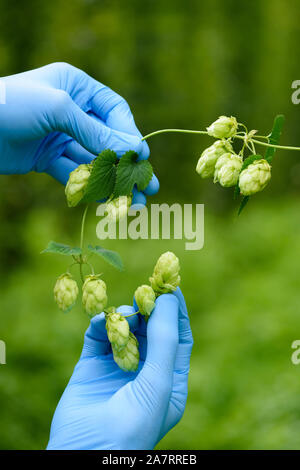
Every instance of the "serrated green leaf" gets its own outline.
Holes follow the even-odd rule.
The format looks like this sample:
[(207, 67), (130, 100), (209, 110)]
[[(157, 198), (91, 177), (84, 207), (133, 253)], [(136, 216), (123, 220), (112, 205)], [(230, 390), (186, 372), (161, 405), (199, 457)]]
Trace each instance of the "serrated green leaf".
[(94, 246), (90, 245), (89, 244), (88, 249), (89, 251), (96, 254), (101, 257), (108, 263), (120, 271), (123, 271), (124, 269), (123, 261), (118, 253), (114, 251), (108, 250), (99, 246), (92, 247)]
[(238, 215), (240, 215), (242, 211), (248, 202), (249, 200), (249, 196), (243, 196), (243, 198), (240, 205), (238, 212)]
[(51, 240), (48, 244), (47, 248), (42, 251), (41, 253), (51, 253), (69, 256), (75, 255), (79, 255), (83, 252), (82, 251), (79, 247), (71, 247), (68, 245), (63, 244), (52, 241)]
[[(277, 115), (274, 120), (273, 128), (269, 139), (269, 142), (274, 145), (278, 145), (280, 140), (281, 135), (285, 119), (284, 115)], [(265, 159), (270, 163), (272, 162), (274, 155), (276, 151), (276, 148), (274, 148), (268, 147), (265, 154)]]
[(93, 202), (104, 199), (108, 197), (112, 194), (115, 183), (116, 177), (116, 167), (118, 160), (116, 153), (110, 149), (106, 149), (98, 155), (98, 157), (94, 160), (90, 177), (83, 197), (79, 203), (88, 203)]
[(138, 155), (133, 151), (127, 151), (121, 158), (118, 165), (116, 175), (116, 181), (113, 193), (115, 198), (125, 195), (129, 195), (132, 191), (135, 184), (136, 184), (139, 191), (143, 191), (147, 186), (152, 178), (153, 172), (152, 166), (148, 160), (138, 160)]

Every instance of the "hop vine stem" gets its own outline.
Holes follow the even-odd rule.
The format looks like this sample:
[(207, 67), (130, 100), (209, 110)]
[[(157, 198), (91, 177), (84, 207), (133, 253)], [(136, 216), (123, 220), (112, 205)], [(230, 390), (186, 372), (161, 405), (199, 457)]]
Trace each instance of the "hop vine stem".
[[(164, 133), (182, 133), (191, 134), (208, 135), (207, 131), (198, 130), (180, 129), (161, 129), (148, 134), (141, 139), (143, 141), (148, 139), (151, 137)], [(251, 138), (248, 141), (265, 147), (274, 148), (281, 150), (289, 150), (300, 151), (300, 147), (290, 146), (277, 145), (269, 143), (263, 142), (259, 140)], [(234, 138), (246, 141), (245, 140), (245, 136), (239, 135), (235, 135)], [(259, 136), (258, 138), (264, 139), (268, 139), (268, 136)]]

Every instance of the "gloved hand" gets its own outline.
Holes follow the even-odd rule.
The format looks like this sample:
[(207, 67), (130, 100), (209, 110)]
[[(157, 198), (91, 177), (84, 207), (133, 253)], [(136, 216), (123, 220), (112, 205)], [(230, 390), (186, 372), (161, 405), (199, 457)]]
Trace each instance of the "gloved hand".
[[(47, 172), (65, 185), (70, 174), (80, 163), (90, 163), (94, 157), (106, 147), (115, 151), (119, 157), (128, 150), (135, 150), (143, 160), (149, 158), (149, 149), (147, 143), (141, 140), (141, 134), (135, 124), (130, 108), (124, 99), (109, 88), (98, 82), (79, 69), (64, 63), (54, 63), (38, 69), (0, 79), (0, 174), (26, 173), (30, 171)], [(144, 193), (150, 195), (157, 192), (159, 185), (155, 175)], [(145, 194), (135, 191), (133, 203), (145, 203)]]
[[(153, 449), (163, 437), (182, 417), (186, 405), (189, 365), (193, 340), (186, 305), (180, 289), (173, 294), (164, 294), (159, 297), (147, 325), (139, 315), (127, 318), (138, 340), (141, 359), (139, 369), (136, 373), (123, 372), (114, 362), (106, 333), (104, 314), (99, 315), (93, 318), (85, 336), (82, 354), (69, 383), (59, 403), (53, 418), (48, 449), (103, 450)], [(117, 309), (127, 316), (135, 311), (133, 307), (124, 306)]]

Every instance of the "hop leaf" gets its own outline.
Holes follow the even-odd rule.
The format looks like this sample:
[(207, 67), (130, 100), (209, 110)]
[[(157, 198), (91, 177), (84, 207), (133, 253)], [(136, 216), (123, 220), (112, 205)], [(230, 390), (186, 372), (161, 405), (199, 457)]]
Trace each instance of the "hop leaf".
[(86, 186), (87, 186), (91, 171), (91, 164), (83, 164), (78, 166), (75, 170), (71, 172), (65, 190), (67, 201), (69, 207), (74, 207), (80, 202), (84, 195)]
[(146, 285), (142, 285), (136, 289), (134, 296), (138, 307), (140, 312), (145, 318), (147, 320), (155, 306), (155, 302), (156, 296), (154, 291), (151, 286)]
[(152, 277), (149, 278), (152, 287), (154, 291), (158, 294), (169, 293), (175, 291), (177, 287), (180, 283), (180, 278), (179, 271), (180, 269), (179, 260), (174, 253), (168, 251), (160, 256), (155, 266)]
[(118, 349), (113, 343), (112, 346), (113, 356), (115, 361), (120, 368), (124, 371), (129, 372), (133, 372), (137, 370), (139, 363), (139, 357), (138, 342), (136, 338), (132, 332), (130, 332), (128, 341), (125, 347)]
[(54, 289), (54, 297), (57, 304), (60, 309), (66, 313), (72, 308), (75, 303), (77, 299), (78, 293), (78, 287), (76, 282), (69, 273), (65, 273), (60, 276), (57, 280)]
[(212, 136), (219, 139), (228, 138), (232, 137), (236, 134), (238, 126), (238, 125), (237, 121), (235, 117), (220, 116), (218, 119), (207, 128), (208, 135)]
[(108, 338), (111, 344), (116, 348), (120, 349), (126, 346), (128, 342), (129, 338), (129, 325), (127, 320), (121, 314), (117, 313), (112, 313), (106, 316), (106, 326)]
[(231, 153), (226, 153), (219, 158), (217, 162), (215, 167), (214, 182), (219, 182), (221, 186), (226, 187), (230, 187), (235, 185), (238, 181), (239, 176), (243, 163), (242, 157)]
[(85, 281), (82, 288), (82, 301), (84, 308), (88, 315), (93, 316), (97, 314), (102, 312), (105, 308), (107, 304), (106, 283), (102, 280), (98, 279), (98, 276), (94, 275), (86, 276)]

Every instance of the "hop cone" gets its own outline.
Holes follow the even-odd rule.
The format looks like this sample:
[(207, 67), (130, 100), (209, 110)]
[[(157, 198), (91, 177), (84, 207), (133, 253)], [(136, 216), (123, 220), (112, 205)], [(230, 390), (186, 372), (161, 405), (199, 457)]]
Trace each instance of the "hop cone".
[(218, 182), (224, 187), (230, 187), (235, 185), (238, 181), (243, 162), (242, 157), (230, 153), (226, 153), (219, 158), (216, 164), (215, 169), (214, 182)]
[(140, 312), (144, 317), (145, 315), (145, 319), (148, 319), (151, 313), (155, 306), (155, 302), (156, 296), (154, 291), (151, 286), (146, 285), (142, 285), (136, 289), (135, 294), (134, 294), (136, 302)]
[(83, 197), (85, 188), (88, 182), (90, 176), (91, 166), (88, 164), (80, 164), (70, 175), (65, 190), (67, 201), (69, 207), (73, 207), (77, 205)]
[(208, 135), (212, 136), (219, 139), (228, 138), (232, 137), (236, 134), (238, 126), (237, 119), (234, 117), (221, 116), (207, 128)]
[(69, 273), (65, 273), (60, 276), (57, 280), (54, 289), (54, 297), (57, 304), (59, 308), (65, 312), (69, 311), (75, 303), (78, 295), (78, 287), (76, 282)]
[(139, 362), (139, 357), (138, 342), (136, 338), (132, 332), (130, 332), (128, 341), (125, 347), (120, 349), (115, 347), (112, 343), (112, 348), (114, 360), (123, 371), (129, 372), (129, 371), (133, 372), (137, 370)]
[(83, 291), (82, 296), (82, 301), (84, 308), (88, 315), (93, 316), (103, 311), (107, 304), (106, 283), (94, 275), (90, 275), (86, 277), (86, 278), (82, 288)]
[(160, 256), (155, 266), (152, 277), (149, 278), (152, 287), (154, 291), (158, 294), (168, 293), (174, 291), (180, 283), (180, 279), (179, 272), (180, 269), (179, 260), (174, 253), (168, 251)]
[(271, 179), (271, 167), (267, 161), (263, 159), (255, 161), (242, 171), (240, 175), (239, 181), (239, 185), (241, 193), (246, 196), (249, 196), (263, 190)]
[(106, 211), (108, 215), (108, 218), (112, 221), (117, 221), (127, 216), (128, 210), (131, 205), (132, 200), (132, 196), (121, 196), (115, 199), (114, 199), (106, 204)]
[(218, 140), (212, 145), (203, 151), (198, 161), (196, 168), (196, 172), (203, 178), (214, 177), (215, 166), (218, 159), (220, 157), (225, 153), (229, 152), (233, 152), (232, 146), (229, 142)]
[(106, 316), (106, 325), (107, 333), (110, 343), (118, 349), (122, 349), (127, 345), (129, 338), (129, 325), (127, 320), (123, 316), (118, 313), (113, 313)]

